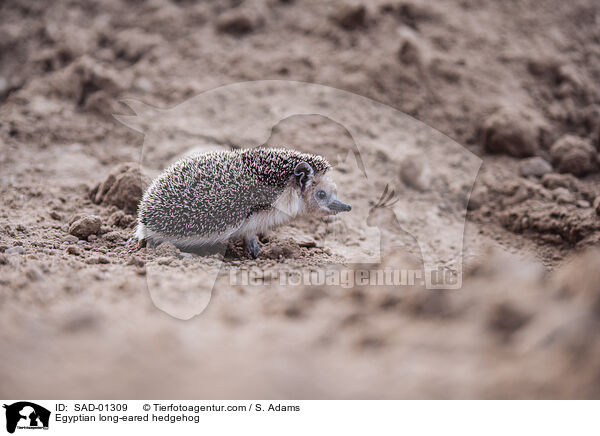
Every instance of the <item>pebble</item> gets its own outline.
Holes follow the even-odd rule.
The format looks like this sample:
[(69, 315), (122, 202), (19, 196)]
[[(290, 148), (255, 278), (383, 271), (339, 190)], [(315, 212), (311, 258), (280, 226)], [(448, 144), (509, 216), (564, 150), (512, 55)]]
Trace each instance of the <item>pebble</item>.
[(96, 256), (98, 257), (91, 258), (86, 261), (86, 263), (91, 264), (108, 264), (110, 263), (110, 259), (108, 257), (104, 256)]
[(9, 263), (8, 258), (5, 254), (0, 254), (0, 265), (5, 265)]
[(547, 188), (552, 190), (558, 187), (564, 187), (570, 190), (577, 190), (577, 179), (573, 175), (569, 174), (548, 173), (541, 178), (542, 185)]
[(298, 242), (298, 246), (307, 248), (311, 248), (316, 247), (316, 241), (315, 241), (311, 239), (311, 240), (302, 241)]
[(228, 11), (217, 17), (216, 26), (217, 30), (223, 33), (239, 36), (252, 32), (255, 27), (255, 22), (245, 11)]
[(111, 242), (119, 242), (123, 239), (120, 233), (116, 231), (112, 231), (103, 235), (103, 238)]
[(157, 255), (162, 257), (169, 256), (179, 257), (181, 252), (180, 251), (175, 245), (169, 242), (162, 242), (155, 250), (155, 251)]
[(552, 172), (552, 166), (549, 162), (542, 158), (537, 156), (525, 159), (520, 163), (520, 173), (523, 177), (527, 177), (531, 176), (536, 177), (541, 177), (545, 174)]
[(66, 253), (72, 255), (79, 256), (81, 253), (80, 249), (76, 246), (72, 245), (66, 248)]
[(21, 254), (25, 253), (25, 249), (21, 246), (13, 246), (15, 247), (8, 248), (5, 252), (5, 254), (11, 255), (14, 254)]
[(157, 263), (160, 265), (168, 265), (172, 262), (172, 258), (168, 257), (161, 257), (157, 259)]
[(564, 173), (570, 173), (576, 176), (583, 176), (596, 170), (597, 168), (595, 160), (596, 158), (596, 151), (589, 141), (583, 138), (572, 135), (565, 135), (560, 138), (551, 146), (550, 153), (552, 158), (552, 162), (559, 172)]
[(574, 194), (567, 189), (562, 187), (558, 187), (560, 188), (557, 188), (552, 191), (554, 196), (554, 197), (558, 203), (573, 204), (576, 202), (576, 198)]
[(67, 243), (73, 243), (71, 244), (78, 243), (79, 239), (76, 236), (72, 235), (68, 235), (64, 237), (63, 236), (62, 240)]
[(93, 215), (81, 215), (81, 217), (72, 223), (69, 228), (69, 234), (77, 237), (80, 239), (85, 239), (92, 235), (97, 233), (100, 229), (102, 221), (101, 221), (100, 217)]
[(511, 108), (502, 108), (486, 119), (483, 125), (483, 129), (484, 135), (483, 144), (486, 150), (491, 153), (500, 153), (516, 157), (527, 157), (536, 154), (538, 147), (538, 139), (540, 136), (540, 127), (535, 121), (535, 115), (527, 111)]
[(409, 65), (415, 65), (419, 66), (423, 64), (423, 58), (424, 58), (422, 45), (419, 41), (414, 33), (402, 32), (400, 46), (397, 53), (398, 58), (402, 64)]
[(589, 202), (585, 200), (581, 200), (577, 201), (576, 205), (581, 208), (589, 208), (591, 206)]
[(135, 256), (131, 256), (128, 261), (127, 264), (128, 265), (132, 265), (138, 267), (143, 267), (144, 265), (144, 263), (139, 257)]

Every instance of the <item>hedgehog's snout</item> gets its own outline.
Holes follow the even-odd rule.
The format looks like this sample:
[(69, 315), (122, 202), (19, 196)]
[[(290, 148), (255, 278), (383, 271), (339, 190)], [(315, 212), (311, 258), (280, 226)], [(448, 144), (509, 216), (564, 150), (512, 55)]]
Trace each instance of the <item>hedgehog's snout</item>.
[(351, 205), (345, 203), (337, 199), (334, 199), (328, 206), (331, 211), (335, 213), (344, 212), (350, 211), (352, 209)]

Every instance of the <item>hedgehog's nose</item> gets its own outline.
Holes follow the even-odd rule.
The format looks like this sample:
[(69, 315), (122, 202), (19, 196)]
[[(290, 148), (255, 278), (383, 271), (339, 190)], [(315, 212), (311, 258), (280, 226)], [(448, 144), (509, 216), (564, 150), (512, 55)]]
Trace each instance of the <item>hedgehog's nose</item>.
[(332, 211), (337, 212), (351, 211), (351, 206), (336, 199), (329, 204), (329, 207)]

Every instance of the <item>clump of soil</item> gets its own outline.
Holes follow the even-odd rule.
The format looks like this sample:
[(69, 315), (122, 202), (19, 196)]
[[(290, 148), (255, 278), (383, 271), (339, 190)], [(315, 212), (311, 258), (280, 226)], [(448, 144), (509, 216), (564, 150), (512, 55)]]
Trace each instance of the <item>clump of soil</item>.
[(597, 152), (590, 142), (583, 138), (572, 135), (565, 135), (557, 140), (552, 146), (550, 150), (550, 154), (552, 158), (553, 164), (560, 172), (573, 174), (576, 176), (584, 176), (589, 173), (597, 170), (598, 165), (597, 158)]
[(98, 216), (83, 214), (85, 215), (77, 215), (72, 221), (69, 227), (69, 233), (81, 239), (87, 239), (90, 235), (95, 235), (99, 232), (101, 227), (102, 221)]
[(529, 110), (503, 107), (489, 117), (485, 122), (483, 126), (483, 144), (486, 150), (491, 153), (502, 153), (516, 157), (525, 157), (537, 154), (543, 141), (544, 131), (544, 127), (538, 115)]
[[(104, 181), (98, 184), (90, 191), (89, 195), (93, 202), (97, 204), (113, 205), (124, 210), (125, 213), (132, 214), (136, 214), (138, 204), (142, 197), (142, 177), (138, 167), (135, 163), (125, 163), (113, 169)], [(122, 217), (117, 217), (112, 219), (121, 222)]]

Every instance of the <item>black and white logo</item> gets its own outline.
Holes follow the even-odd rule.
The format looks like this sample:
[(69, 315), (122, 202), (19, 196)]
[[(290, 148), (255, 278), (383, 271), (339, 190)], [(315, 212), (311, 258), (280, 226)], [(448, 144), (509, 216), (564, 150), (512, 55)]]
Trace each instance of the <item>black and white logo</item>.
[(48, 429), (49, 421), (51, 412), (43, 407), (31, 402), (22, 401), (7, 405), (2, 405), (6, 410), (6, 430), (10, 433), (14, 433), (16, 429)]

